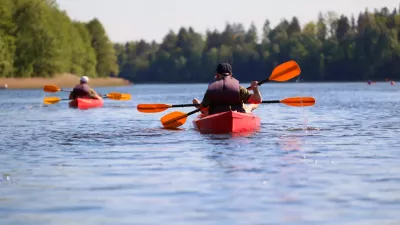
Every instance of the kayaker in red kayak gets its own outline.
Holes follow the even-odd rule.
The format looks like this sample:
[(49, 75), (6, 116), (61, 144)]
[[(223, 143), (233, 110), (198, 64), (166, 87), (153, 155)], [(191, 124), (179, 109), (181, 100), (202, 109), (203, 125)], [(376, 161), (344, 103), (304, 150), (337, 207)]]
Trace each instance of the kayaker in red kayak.
[(88, 85), (89, 79), (87, 76), (83, 76), (80, 80), (80, 84), (76, 85), (69, 95), (69, 99), (84, 98), (98, 99), (102, 99), (102, 97), (100, 96)]
[[(219, 63), (216, 69), (216, 73), (215, 80), (210, 83), (201, 103), (198, 99), (193, 99), (193, 104), (201, 104), (200, 108), (201, 107), (209, 107), (208, 112), (202, 109), (202, 114), (213, 114), (230, 110), (234, 111), (243, 112), (249, 113), (259, 106), (257, 105), (262, 102), (262, 97), (260, 92), (258, 89), (258, 81), (251, 81), (251, 87), (249, 90), (244, 87), (240, 85), (238, 80), (233, 77), (232, 72), (232, 66), (228, 63)], [(244, 103), (252, 103), (251, 105), (245, 106)], [(253, 89), (253, 95), (248, 91)]]

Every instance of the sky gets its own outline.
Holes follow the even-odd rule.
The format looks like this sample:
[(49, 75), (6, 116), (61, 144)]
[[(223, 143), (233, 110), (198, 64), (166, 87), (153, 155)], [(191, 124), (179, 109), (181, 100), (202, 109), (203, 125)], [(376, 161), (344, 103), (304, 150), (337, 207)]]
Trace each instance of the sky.
[(388, 7), (390, 11), (399, 7), (400, 0), (280, 0), (199, 0), (195, 1), (191, 0), (56, 0), (61, 10), (65, 10), (73, 20), (88, 21), (94, 18), (98, 18), (105, 28), (108, 35), (112, 42), (122, 42), (143, 40), (161, 42), (164, 36), (171, 30), (178, 32), (179, 28), (192, 26), (196, 32), (204, 34), (208, 30), (223, 30), (227, 23), (242, 23), (247, 30), (252, 22), (256, 25), (260, 33), (265, 20), (269, 18), (272, 28), (284, 18), (290, 20), (293, 16), (297, 16), (302, 26), (309, 21), (316, 21), (319, 12), (325, 13), (331, 11), (348, 16), (354, 15), (357, 19), (358, 13), (368, 8), (371, 12), (376, 8)]

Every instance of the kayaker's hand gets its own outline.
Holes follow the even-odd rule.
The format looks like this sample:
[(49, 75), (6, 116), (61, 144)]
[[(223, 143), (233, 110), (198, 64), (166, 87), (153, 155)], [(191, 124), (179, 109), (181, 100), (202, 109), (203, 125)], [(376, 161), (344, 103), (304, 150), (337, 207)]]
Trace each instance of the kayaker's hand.
[(195, 106), (195, 108), (200, 108), (200, 101), (198, 99), (194, 98), (192, 101), (193, 104), (199, 104), (199, 106)]
[(251, 84), (251, 86), (249, 90), (253, 90), (257, 88), (258, 88), (258, 81), (252, 81)]
[(253, 81), (252, 80), (251, 85), (249, 90), (253, 90), (253, 93), (247, 101), (248, 103), (259, 104), (261, 103), (262, 99), (262, 97), (260, 91), (258, 89), (258, 81)]

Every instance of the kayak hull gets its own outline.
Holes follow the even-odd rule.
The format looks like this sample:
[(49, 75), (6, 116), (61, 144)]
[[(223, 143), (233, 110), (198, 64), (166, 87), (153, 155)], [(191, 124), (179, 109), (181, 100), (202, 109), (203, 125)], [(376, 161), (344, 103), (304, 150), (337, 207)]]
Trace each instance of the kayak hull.
[(95, 108), (102, 107), (104, 102), (103, 103), (103, 99), (94, 99), (82, 98), (78, 98), (69, 102), (69, 107), (73, 108), (84, 109)]
[(258, 130), (260, 126), (260, 118), (252, 113), (242, 113), (234, 111), (229, 111), (206, 116), (199, 115), (193, 122), (194, 127), (201, 133), (206, 134), (218, 134), (252, 132)]

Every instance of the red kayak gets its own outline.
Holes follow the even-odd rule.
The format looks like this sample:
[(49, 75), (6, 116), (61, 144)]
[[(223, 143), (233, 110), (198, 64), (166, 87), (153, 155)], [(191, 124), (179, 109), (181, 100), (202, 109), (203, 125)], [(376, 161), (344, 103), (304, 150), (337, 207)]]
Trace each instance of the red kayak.
[(193, 122), (194, 127), (198, 129), (200, 133), (209, 134), (209, 133), (216, 134), (250, 132), (257, 130), (260, 126), (260, 118), (252, 113), (242, 113), (234, 111), (228, 111), (224, 112), (207, 116), (199, 115)]
[(95, 108), (104, 106), (103, 105), (103, 99), (94, 99), (82, 98), (78, 98), (69, 102), (69, 106), (73, 108), (84, 109)]

